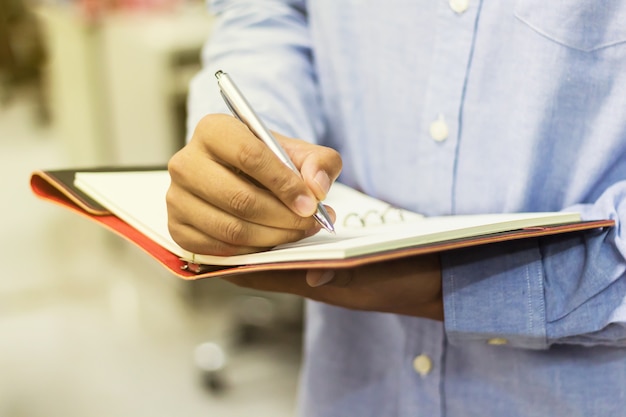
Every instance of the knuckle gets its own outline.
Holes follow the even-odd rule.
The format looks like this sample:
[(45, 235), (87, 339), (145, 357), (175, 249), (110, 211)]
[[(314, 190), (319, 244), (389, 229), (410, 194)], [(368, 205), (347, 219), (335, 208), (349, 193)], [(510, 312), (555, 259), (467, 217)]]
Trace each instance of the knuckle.
[(211, 113), (213, 114), (208, 114), (202, 117), (197, 124), (194, 133), (203, 134), (211, 133), (230, 120), (230, 117), (224, 114), (216, 113)]
[(191, 243), (186, 240), (184, 233), (180, 232), (179, 223), (175, 219), (169, 218), (168, 221), (168, 230), (173, 240), (179, 245), (184, 248), (189, 248)]
[(220, 235), (222, 236), (225, 243), (233, 245), (245, 245), (247, 242), (249, 237), (248, 228), (242, 222), (236, 221), (228, 221), (224, 222), (220, 228)]
[(170, 187), (166, 193), (165, 197), (168, 225), (170, 231), (178, 226), (176, 225), (185, 225), (185, 210), (181, 206), (180, 200), (177, 192), (174, 188)]
[(197, 124), (194, 133), (201, 132), (210, 131), (212, 127), (215, 122), (215, 114), (207, 114), (200, 119)]
[(253, 217), (257, 203), (257, 197), (251, 192), (245, 190), (241, 190), (234, 193), (230, 198), (229, 205), (234, 215), (240, 218), (246, 218)]
[(177, 196), (177, 192), (175, 188), (172, 186), (170, 186), (167, 191), (165, 197), (166, 206), (168, 207), (168, 212), (171, 217), (171, 210), (176, 207), (179, 200)]
[(190, 234), (188, 233), (188, 229), (175, 218), (170, 217), (167, 224), (169, 233), (174, 242), (184, 249), (191, 251), (195, 253), (199, 253), (198, 248), (198, 242), (191, 238)]
[(304, 193), (303, 189), (304, 185), (303, 181), (298, 177), (294, 175), (288, 175), (290, 176), (280, 177), (276, 176), (272, 181), (276, 191), (279, 195), (284, 196), (289, 196), (294, 197)]
[(239, 162), (244, 170), (248, 172), (257, 172), (265, 167), (267, 163), (267, 160), (264, 156), (264, 149), (255, 141), (250, 141), (241, 145), (239, 152)]
[(167, 168), (171, 178), (174, 180), (180, 179), (183, 175), (184, 171), (184, 167), (185, 165), (183, 161), (184, 158), (181, 150), (172, 156), (168, 161)]

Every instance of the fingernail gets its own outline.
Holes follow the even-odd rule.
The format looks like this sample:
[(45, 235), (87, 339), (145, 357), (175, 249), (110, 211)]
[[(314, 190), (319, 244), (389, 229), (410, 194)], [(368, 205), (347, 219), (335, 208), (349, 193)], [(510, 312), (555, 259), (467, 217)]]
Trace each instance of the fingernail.
[(329, 192), (331, 184), (330, 178), (329, 178), (328, 174), (324, 171), (319, 171), (316, 175), (314, 179), (315, 183), (318, 184), (318, 185), (325, 195)]
[(301, 195), (296, 198), (294, 205), (296, 210), (301, 216), (306, 217), (311, 216), (315, 211), (317, 207), (317, 202), (311, 198), (305, 195)]
[(329, 270), (323, 271), (320, 275), (320, 271), (309, 270), (306, 277), (307, 284), (312, 287), (317, 287), (322, 286), (328, 283), (333, 279), (335, 275), (335, 271)]

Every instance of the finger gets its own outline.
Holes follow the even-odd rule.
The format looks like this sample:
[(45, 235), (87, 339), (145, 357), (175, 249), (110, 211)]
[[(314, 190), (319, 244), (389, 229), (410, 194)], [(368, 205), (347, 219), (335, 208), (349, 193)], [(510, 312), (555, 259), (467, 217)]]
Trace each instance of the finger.
[(203, 233), (194, 227), (186, 224), (176, 224), (175, 226), (169, 226), (170, 233), (175, 242), (188, 251), (195, 254), (219, 256), (232, 256), (258, 252), (264, 248), (250, 246), (242, 246), (232, 245), (214, 238)]
[(325, 288), (350, 289), (363, 295), (370, 294), (375, 294), (379, 302), (391, 303), (395, 300), (410, 299), (415, 302), (428, 302), (438, 297), (441, 291), (441, 279), (439, 261), (438, 256), (420, 256), (407, 259), (375, 263), (357, 268), (330, 270), (317, 269), (307, 271), (306, 282), (312, 287), (319, 289)]
[(317, 200), (313, 192), (309, 189), (300, 175), (289, 168), (260, 140), (251, 133), (244, 124), (232, 117), (224, 115), (211, 115), (214, 117), (204, 119), (198, 126), (196, 137), (228, 138), (228, 146), (224, 146), (224, 140), (201, 140), (200, 144), (207, 155), (211, 155), (227, 166), (233, 167), (243, 172), (265, 187), (288, 207), (296, 213), (303, 217), (311, 217), (316, 210)]
[(318, 301), (334, 305), (351, 308), (366, 310), (370, 309), (367, 301), (365, 301), (361, 295), (346, 287), (339, 288), (331, 285), (326, 285), (314, 288), (309, 285), (305, 276), (308, 272), (294, 270), (296, 271), (273, 271), (270, 273), (259, 273), (231, 276), (224, 279), (239, 286), (258, 290), (291, 294)]
[(309, 217), (301, 217), (288, 208), (269, 191), (258, 187), (226, 167), (211, 159), (205, 159), (199, 164), (193, 160), (192, 152), (178, 152), (170, 161), (168, 168), (174, 184), (210, 204), (236, 217), (246, 221), (262, 225), (286, 229), (309, 230), (314, 226), (314, 220)]
[(329, 283), (333, 279), (335, 275), (335, 271), (331, 270), (317, 270), (308, 270), (306, 273), (306, 282), (309, 286), (314, 287), (319, 287)]
[(342, 161), (338, 152), (331, 148), (315, 145), (299, 140), (277, 135), (286, 151), (300, 171), (302, 177), (309, 188), (314, 192), (317, 199), (321, 201), (325, 199), (332, 183), (336, 180), (340, 173), (342, 168)]
[[(339, 287), (332, 285), (326, 285), (314, 288), (308, 285), (302, 271), (273, 271), (269, 272), (240, 275), (225, 278), (226, 280), (239, 286), (258, 290), (292, 294), (333, 305), (356, 310), (390, 312), (439, 320), (443, 320), (443, 302), (441, 297), (425, 302), (417, 298), (413, 298), (413, 294), (402, 293), (392, 297), (381, 297), (378, 291), (373, 291), (367, 288), (354, 288), (350, 285)], [(337, 277), (347, 271), (337, 270)]]
[(186, 193), (174, 185), (168, 191), (168, 213), (170, 233), (176, 242), (192, 252), (225, 256), (262, 250), (283, 243), (298, 240), (320, 229), (313, 222), (311, 230), (284, 229), (266, 226), (240, 219), (204, 201), (192, 194)]
[(236, 275), (223, 278), (229, 282), (242, 287), (263, 291), (275, 292), (291, 294), (306, 297), (307, 293), (310, 289), (304, 280), (304, 271), (296, 270), (288, 271), (274, 271)]

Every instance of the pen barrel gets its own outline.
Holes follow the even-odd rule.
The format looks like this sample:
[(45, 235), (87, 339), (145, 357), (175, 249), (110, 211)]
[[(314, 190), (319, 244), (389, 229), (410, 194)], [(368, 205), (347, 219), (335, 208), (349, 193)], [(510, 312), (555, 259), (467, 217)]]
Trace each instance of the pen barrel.
[[(275, 137), (258, 116), (250, 104), (231, 78), (225, 72), (219, 71), (215, 74), (221, 94), (225, 102), (234, 116), (244, 123), (255, 136), (265, 143), (266, 146), (288, 167), (295, 173), (301, 176), (300, 172), (293, 163), (278, 141)], [(327, 211), (321, 203), (318, 203), (317, 210), (313, 217), (329, 232), (334, 232), (334, 228)]]
[(265, 125), (236, 85), (231, 78), (227, 74), (220, 71), (216, 75), (221, 93), (227, 105), (235, 117), (245, 124), (256, 137), (265, 143), (276, 156), (287, 166), (293, 171), (299, 175), (300, 173), (280, 144), (276, 138)]

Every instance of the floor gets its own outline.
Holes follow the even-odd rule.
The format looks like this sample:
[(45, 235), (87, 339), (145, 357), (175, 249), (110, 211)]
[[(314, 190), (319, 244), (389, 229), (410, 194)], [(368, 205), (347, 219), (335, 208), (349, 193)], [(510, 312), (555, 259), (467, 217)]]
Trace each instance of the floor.
[(186, 284), (168, 275), (142, 253), (87, 221), (33, 197), (28, 188), (28, 177), (32, 170), (65, 167), (65, 156), (52, 130), (37, 121), (34, 96), (25, 88), (0, 106), (0, 175), (2, 216), (0, 220), (0, 359), (0, 417), (201, 416), (293, 416), (300, 352), (300, 306), (297, 300), (276, 298), (268, 300), (255, 293), (245, 293), (217, 280)]

